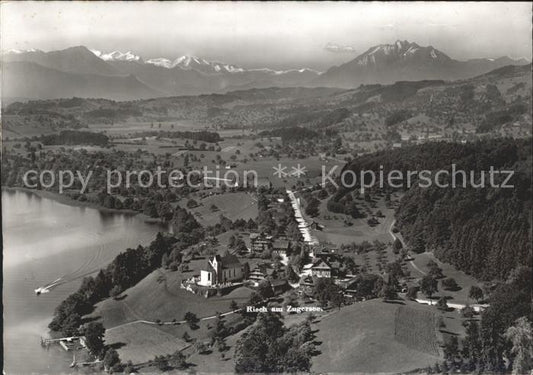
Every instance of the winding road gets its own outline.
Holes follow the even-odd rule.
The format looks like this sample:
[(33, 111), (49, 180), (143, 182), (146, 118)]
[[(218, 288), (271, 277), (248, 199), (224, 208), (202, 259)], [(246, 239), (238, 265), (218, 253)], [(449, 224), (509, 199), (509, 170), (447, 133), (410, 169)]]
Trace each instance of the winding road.
[[(405, 243), (402, 238), (395, 235), (392, 230), (396, 222), (396, 219), (394, 219), (391, 224), (389, 228), (389, 233), (393, 239), (394, 242), (397, 238), (401, 243), (403, 248), (407, 247), (406, 246)], [(416, 271), (425, 276), (427, 273), (422, 270), (415, 264), (413, 260), (412, 259), (409, 263)]]
[[(125, 323), (106, 329), (106, 331), (111, 331), (115, 329), (130, 325), (136, 324), (140, 324), (157, 325), (157, 326), (164, 325), (180, 325), (188, 322), (185, 320), (177, 321), (157, 322), (143, 319), (140, 319)], [(221, 313), (220, 316), (224, 316), (225, 316), (240, 312), (243, 309), (236, 309), (238, 310), (227, 311), (229, 312)], [(204, 317), (198, 320), (203, 321), (214, 319), (218, 317), (219, 315), (215, 313), (215, 315)], [(128, 308), (130, 307), (126, 305)]]

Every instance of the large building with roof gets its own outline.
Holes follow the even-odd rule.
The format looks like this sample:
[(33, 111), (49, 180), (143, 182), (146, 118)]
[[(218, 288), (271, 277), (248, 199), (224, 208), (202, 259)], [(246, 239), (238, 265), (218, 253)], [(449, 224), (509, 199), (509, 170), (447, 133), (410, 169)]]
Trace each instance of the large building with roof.
[(204, 286), (213, 286), (230, 282), (239, 281), (243, 279), (243, 267), (237, 256), (229, 254), (223, 256), (217, 255), (208, 259), (206, 269), (201, 270), (199, 285)]

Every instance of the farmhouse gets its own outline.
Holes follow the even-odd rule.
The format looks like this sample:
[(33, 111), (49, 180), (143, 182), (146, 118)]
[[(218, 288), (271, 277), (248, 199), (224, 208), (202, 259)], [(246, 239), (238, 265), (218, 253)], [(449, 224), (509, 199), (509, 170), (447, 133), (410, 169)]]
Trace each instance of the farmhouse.
[(206, 269), (201, 270), (199, 285), (204, 286), (213, 286), (219, 284), (242, 280), (243, 276), (243, 268), (238, 258), (234, 255), (229, 254), (224, 256), (217, 255), (209, 259), (208, 258)]
[(257, 266), (250, 274), (248, 278), (252, 283), (252, 285), (257, 287), (261, 281), (265, 280), (266, 278), (266, 276)]
[(274, 254), (280, 256), (286, 256), (288, 252), (289, 252), (291, 247), (291, 243), (289, 242), (290, 241), (278, 239), (274, 241), (272, 245), (272, 249)]
[(311, 275), (314, 276), (321, 278), (324, 277), (326, 278), (330, 278), (332, 273), (332, 268), (325, 260), (318, 258), (313, 262), (313, 264), (311, 268)]
[(251, 251), (260, 252), (262, 252), (270, 248), (271, 248), (273, 239), (272, 240), (272, 236), (267, 235), (263, 233), (251, 233), (250, 236), (251, 247)]
[(299, 282), (301, 288), (301, 292), (305, 295), (308, 296), (313, 296), (314, 292), (315, 278), (311, 277), (313, 276), (307, 275), (309, 276), (302, 276)]
[(310, 276), (303, 276), (301, 280), (300, 281), (300, 285), (301, 285), (305, 287), (313, 287), (314, 285), (314, 281), (312, 277)]
[(318, 230), (322, 231), (324, 229), (322, 225), (319, 223), (313, 220), (311, 224), (310, 223), (310, 228), (314, 230)]
[(331, 265), (331, 262), (338, 258), (338, 256), (334, 249), (330, 249), (322, 248), (314, 251), (314, 255), (316, 258), (320, 258), (324, 260), (329, 264)]

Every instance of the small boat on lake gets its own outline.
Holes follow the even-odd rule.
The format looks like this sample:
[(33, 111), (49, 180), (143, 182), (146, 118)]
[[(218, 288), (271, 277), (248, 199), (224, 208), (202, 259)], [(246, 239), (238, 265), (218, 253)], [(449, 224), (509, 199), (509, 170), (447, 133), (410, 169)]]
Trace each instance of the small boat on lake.
[(58, 278), (53, 282), (49, 284), (42, 287), (39, 287), (36, 289), (34, 291), (36, 295), (39, 295), (43, 293), (48, 293), (52, 287), (56, 286), (61, 280), (61, 278)]

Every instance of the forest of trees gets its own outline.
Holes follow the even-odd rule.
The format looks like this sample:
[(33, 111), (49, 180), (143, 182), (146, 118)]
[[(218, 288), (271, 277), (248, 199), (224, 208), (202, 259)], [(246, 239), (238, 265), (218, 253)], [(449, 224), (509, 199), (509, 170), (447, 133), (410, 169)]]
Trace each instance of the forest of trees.
[(289, 328), (285, 327), (279, 315), (270, 312), (259, 314), (256, 321), (252, 327), (244, 333), (237, 343), (235, 350), (235, 373), (286, 373), (309, 372), (311, 365), (311, 358), (316, 349), (313, 343), (313, 336), (309, 320), (294, 325)]
[(126, 118), (132, 116), (142, 116), (143, 114), (142, 110), (133, 105), (129, 103), (124, 103), (117, 108), (100, 108), (88, 111), (83, 113), (83, 117), (88, 120), (92, 120), (104, 118), (116, 121), (117, 120)]
[(452, 372), (459, 370), (463, 373), (510, 373), (511, 368), (514, 374), (525, 374), (531, 369), (532, 337), (531, 319), (532, 321), (531, 297), (532, 279), (531, 268), (521, 267), (512, 271), (506, 282), (499, 283), (492, 292), (488, 302), (490, 306), (481, 313), (481, 319), (470, 319), (466, 321), (466, 335), (459, 350), (457, 337), (445, 341), (444, 350), (445, 360), (442, 367)]
[(524, 102), (519, 102), (511, 105), (503, 109), (496, 110), (486, 113), (485, 117), (481, 123), (476, 130), (479, 133), (484, 133), (496, 129), (503, 124), (514, 121), (521, 115), (529, 111), (529, 105)]
[(381, 86), (380, 92), (382, 100), (388, 102), (401, 101), (414, 95), (421, 89), (425, 87), (442, 85), (445, 82), (441, 80), (421, 80), (419, 81), (398, 81), (391, 85), (387, 85)]
[[(459, 174), (456, 188), (442, 188), (435, 186), (423, 188), (413, 184), (402, 199), (396, 213), (398, 227), (412, 249), (417, 252), (433, 251), (437, 257), (478, 278), (486, 280), (505, 279), (513, 269), (521, 265), (532, 266), (532, 252), (530, 235), (532, 202), (531, 179), (531, 140), (497, 139), (463, 145), (450, 143), (432, 143), (367, 155), (357, 158), (346, 167), (356, 172), (364, 169), (378, 171), (381, 164), (385, 172), (395, 169), (402, 171), (405, 177), (407, 170), (450, 170), (452, 162), (458, 170), (488, 171), (491, 166), (498, 170), (513, 170), (512, 189), (492, 188), (488, 183), (488, 175), (485, 188), (463, 187)], [(328, 207), (339, 203), (349, 190), (341, 188), (328, 203)]]
[(95, 145), (104, 146), (108, 144), (109, 138), (105, 134), (85, 131), (67, 130), (63, 130), (59, 134), (43, 135), (41, 138), (42, 143), (45, 145)]
[(151, 130), (149, 131), (137, 132), (134, 136), (143, 137), (147, 137), (154, 136), (164, 138), (182, 138), (211, 143), (215, 143), (219, 142), (223, 140), (217, 132), (212, 132), (204, 130), (200, 131), (165, 131)]
[(275, 129), (281, 129), (293, 127), (297, 124), (302, 125), (302, 124), (314, 126), (318, 129), (322, 129), (338, 123), (349, 117), (351, 113), (348, 109), (343, 107), (330, 110), (318, 110), (304, 106), (296, 108), (292, 108), (290, 116), (284, 118), (274, 123), (269, 126)]
[(406, 120), (412, 117), (413, 116), (411, 111), (403, 109), (404, 110), (399, 110), (395, 111), (389, 115), (385, 118), (385, 125), (387, 126), (391, 126)]

